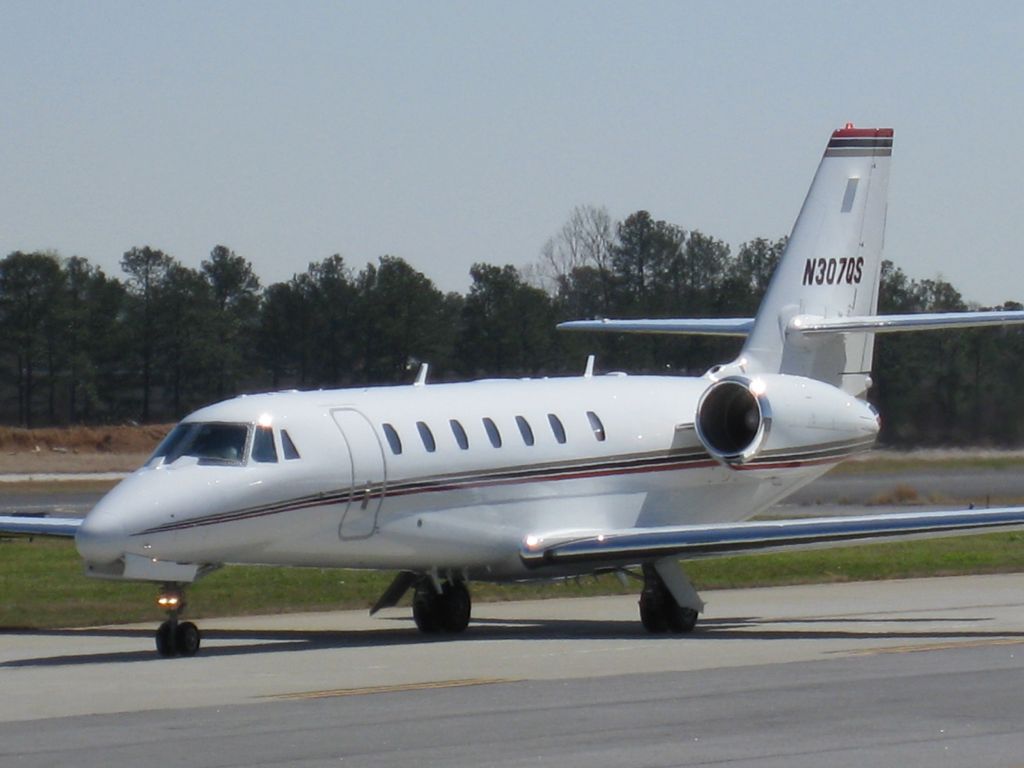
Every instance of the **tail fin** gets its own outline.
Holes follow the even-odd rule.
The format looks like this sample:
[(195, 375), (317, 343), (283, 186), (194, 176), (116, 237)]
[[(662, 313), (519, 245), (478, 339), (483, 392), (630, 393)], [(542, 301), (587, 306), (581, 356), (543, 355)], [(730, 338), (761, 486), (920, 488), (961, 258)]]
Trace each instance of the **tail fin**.
[(856, 129), (849, 125), (832, 134), (782, 257), (774, 273), (756, 318), (596, 320), (561, 323), (561, 329), (625, 333), (742, 336), (748, 337), (738, 360), (711, 369), (711, 375), (774, 373), (794, 374), (824, 381), (854, 395), (862, 395), (869, 386), (875, 333), (902, 332), (1024, 324), (1024, 311), (930, 313), (876, 316), (887, 203), (887, 190), (893, 135), (892, 129)]
[(773, 276), (743, 351), (744, 368), (750, 372), (785, 373), (806, 376), (831, 383), (853, 394), (860, 394), (869, 386), (874, 334), (869, 332), (811, 335), (787, 334), (791, 320), (798, 315), (827, 319), (854, 316), (870, 316), (876, 313), (887, 202), (887, 191), (893, 136), (893, 129), (856, 129), (849, 125), (833, 132), (779, 264)]

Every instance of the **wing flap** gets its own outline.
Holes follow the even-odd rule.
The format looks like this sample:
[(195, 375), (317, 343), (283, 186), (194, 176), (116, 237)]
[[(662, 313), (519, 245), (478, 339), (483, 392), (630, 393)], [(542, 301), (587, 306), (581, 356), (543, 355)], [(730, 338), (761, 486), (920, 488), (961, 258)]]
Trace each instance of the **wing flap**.
[(1024, 530), (1024, 506), (979, 510), (964, 510), (749, 522), (714, 525), (675, 526), (631, 529), (584, 534), (577, 536), (565, 534), (550, 538), (530, 535), (521, 547), (521, 558), (526, 566), (536, 568), (554, 564), (592, 563), (596, 565), (631, 564), (670, 556), (693, 558), (800, 549), (815, 549), (891, 540), (984, 533), (999, 530)]
[(74, 537), (82, 522), (82, 518), (67, 518), (21, 515), (12, 515), (10, 516), (0, 516), (0, 535), (70, 537)]

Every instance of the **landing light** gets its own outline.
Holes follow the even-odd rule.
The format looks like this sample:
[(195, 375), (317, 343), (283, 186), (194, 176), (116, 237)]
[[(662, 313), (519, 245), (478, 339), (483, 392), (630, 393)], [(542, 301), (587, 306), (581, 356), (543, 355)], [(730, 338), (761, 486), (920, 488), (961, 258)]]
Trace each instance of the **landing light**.
[(170, 609), (177, 608), (180, 604), (180, 596), (176, 595), (160, 595), (157, 600), (158, 604), (161, 608)]
[(749, 390), (754, 396), (759, 396), (765, 393), (767, 384), (764, 379), (756, 378), (750, 381)]
[(273, 419), (272, 415), (268, 413), (263, 413), (259, 418), (257, 422), (258, 426), (262, 428), (269, 428), (272, 424)]

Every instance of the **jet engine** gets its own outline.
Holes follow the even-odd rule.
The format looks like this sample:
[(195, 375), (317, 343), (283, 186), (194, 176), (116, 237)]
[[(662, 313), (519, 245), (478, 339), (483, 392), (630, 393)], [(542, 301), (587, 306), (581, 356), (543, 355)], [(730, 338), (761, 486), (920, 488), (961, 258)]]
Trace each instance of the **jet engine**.
[(712, 383), (698, 401), (695, 422), (696, 433), (706, 450), (716, 459), (732, 467), (747, 464), (755, 459), (794, 460), (810, 460), (841, 456), (872, 444), (879, 428), (878, 415), (869, 404), (831, 385), (809, 378), (780, 374), (769, 374), (761, 376), (728, 376)]

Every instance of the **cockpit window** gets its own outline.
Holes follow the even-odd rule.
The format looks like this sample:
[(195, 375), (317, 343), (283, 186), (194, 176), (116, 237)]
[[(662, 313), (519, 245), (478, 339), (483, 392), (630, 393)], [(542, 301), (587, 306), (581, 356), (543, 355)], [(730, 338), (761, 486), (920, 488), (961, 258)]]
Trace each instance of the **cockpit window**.
[(226, 464), (242, 464), (244, 457), (249, 428), (247, 424), (203, 423), (185, 423), (177, 426), (158, 447), (151, 460), (162, 458), (165, 464), (170, 464), (183, 456), (197, 457), (201, 463)]
[(193, 456), (203, 461), (231, 463), (239, 463), (243, 461), (248, 430), (247, 424), (197, 424), (192, 438), (182, 451), (180, 455)]
[(155, 462), (158, 459), (173, 453), (179, 455), (178, 451), (182, 442), (188, 437), (194, 425), (190, 424), (177, 424), (165, 437), (157, 447), (147, 462), (147, 464)]
[(286, 430), (282, 430), (281, 433), (283, 453), (286, 460), (295, 460), (300, 458), (300, 455), (294, 443)]
[(273, 430), (269, 427), (256, 427), (253, 441), (252, 456), (253, 461), (261, 463), (276, 463), (278, 460), (276, 448), (274, 443)]

